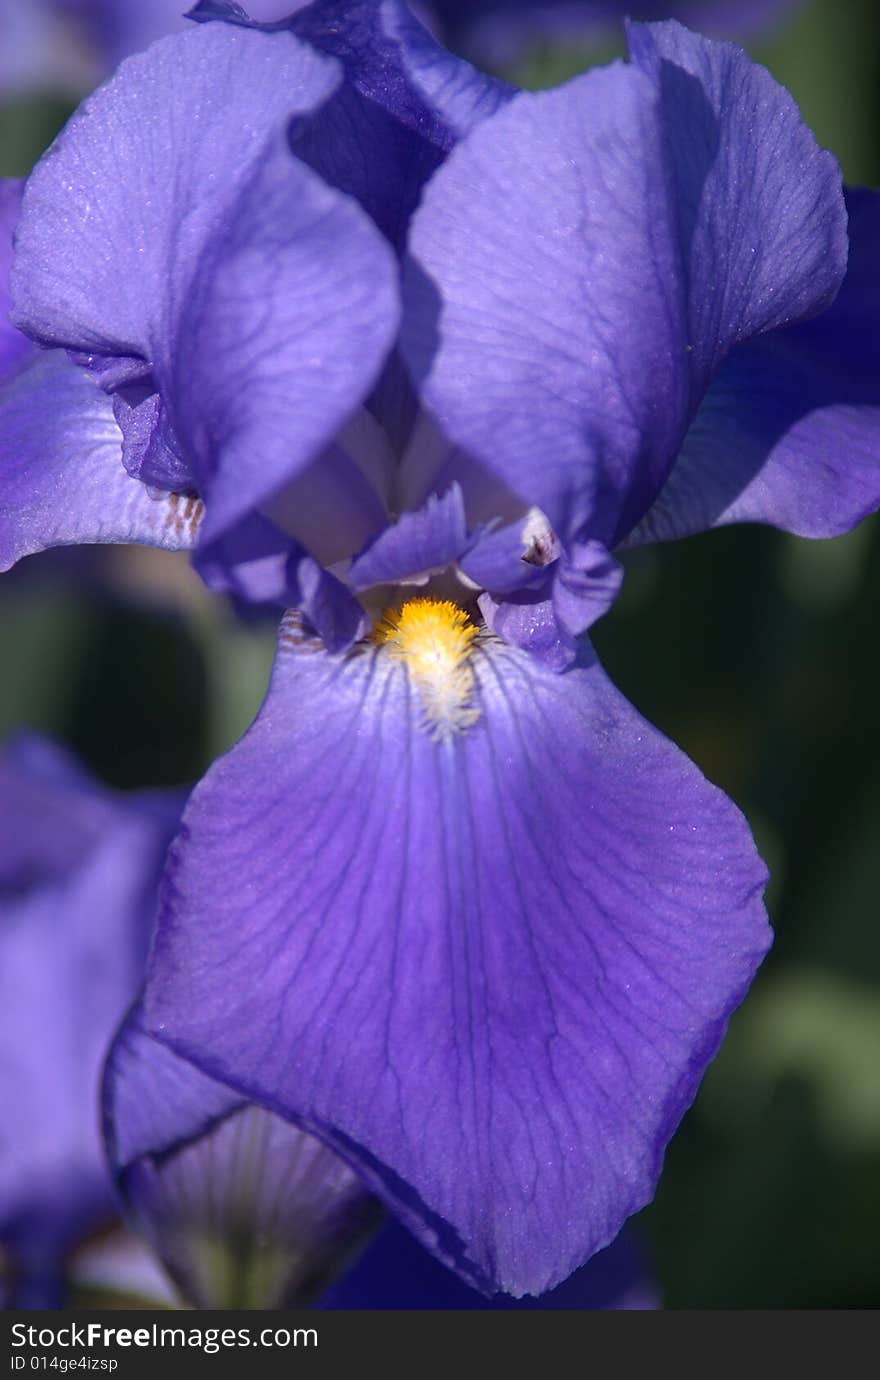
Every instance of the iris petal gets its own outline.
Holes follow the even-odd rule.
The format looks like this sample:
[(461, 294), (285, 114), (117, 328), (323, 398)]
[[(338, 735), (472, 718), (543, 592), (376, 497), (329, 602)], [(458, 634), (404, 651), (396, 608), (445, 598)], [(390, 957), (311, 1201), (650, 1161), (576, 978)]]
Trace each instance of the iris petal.
[[(277, 44), (260, 35), (213, 25), (164, 39), (125, 63), (114, 78), (85, 102), (29, 178), (16, 249), (14, 296), (19, 325), (45, 343), (150, 360), (157, 344), (163, 346), (170, 294), (192, 275), (193, 259), (218, 216), (250, 178), (271, 132), (283, 129), (285, 118), (328, 97), (339, 78), (332, 65), (285, 37)], [(168, 155), (174, 156), (176, 177), (169, 176)]]
[(638, 716), (591, 660), (559, 677), (491, 638), (470, 652), (476, 714), (445, 738), (427, 731), (424, 695), (400, 659), (372, 646), (335, 658), (286, 625), (267, 704), (247, 736), (197, 787), (172, 856), (145, 1006), (148, 1027), (202, 1067), (316, 1132), (340, 1152), (439, 1257), (487, 1292), (543, 1293), (603, 1246), (653, 1193), (662, 1154), (770, 940), (760, 893), (765, 874), (740, 813), (679, 752)]
[(383, 0), (381, 7), (383, 22), (387, 32), (399, 43), (403, 63), (411, 81), (454, 133), (459, 137), (502, 107), (515, 93), (515, 88), (502, 81), (493, 78), (455, 57), (432, 37), (402, 0)]
[[(404, 252), (411, 219), (425, 186), (461, 132), (507, 99), (508, 88), (445, 51), (427, 33), (401, 0), (324, 0), (319, 4), (301, 5), (286, 21), (267, 25), (251, 19), (229, 0), (201, 0), (191, 15), (198, 20), (220, 19), (280, 35), (284, 28), (340, 65), (344, 78), (331, 98), (294, 122), (291, 133), (294, 152), (332, 186), (348, 194), (360, 204), (400, 255)], [(390, 358), (369, 403), (396, 447), (404, 449), (419, 409), (406, 370), (396, 351)]]
[(323, 0), (318, 4), (301, 5), (285, 21), (264, 23), (252, 18), (230, 0), (201, 0), (190, 15), (197, 20), (224, 19), (228, 22), (271, 32), (287, 29), (314, 48), (340, 62), (346, 77), (331, 101), (295, 126), (295, 150), (331, 184), (359, 200), (398, 251), (404, 247), (408, 224), (422, 188), (460, 134), (505, 102), (512, 89), (450, 54), (434, 40), (402, 0)]
[(845, 212), (835, 160), (819, 150), (787, 93), (733, 45), (709, 42), (671, 23), (630, 29), (633, 63), (593, 71), (552, 92), (521, 94), (467, 135), (431, 181), (413, 223), (405, 295), (404, 348), (428, 404), (449, 436), (521, 497), (543, 510), (564, 543), (583, 534), (613, 545), (638, 521), (666, 478), (703, 393), (726, 355), (739, 341), (823, 309), (842, 281), (846, 257)]
[[(325, 184), (291, 154), (285, 140), (290, 119), (310, 112), (330, 96), (341, 76), (338, 66), (284, 32), (270, 35), (211, 23), (162, 41), (123, 64), (116, 76), (81, 107), (29, 179), (18, 233), (13, 278), (16, 323), (40, 341), (111, 359), (118, 370), (138, 370), (141, 389), (155, 389), (189, 469), (191, 484), (209, 504), (205, 542), (230, 529), (308, 465), (332, 439), (375, 381), (397, 324), (397, 294), (391, 253), (361, 210)], [(151, 446), (159, 422), (153, 417), (146, 439)], [(129, 454), (126, 463), (137, 472), (138, 458)]]

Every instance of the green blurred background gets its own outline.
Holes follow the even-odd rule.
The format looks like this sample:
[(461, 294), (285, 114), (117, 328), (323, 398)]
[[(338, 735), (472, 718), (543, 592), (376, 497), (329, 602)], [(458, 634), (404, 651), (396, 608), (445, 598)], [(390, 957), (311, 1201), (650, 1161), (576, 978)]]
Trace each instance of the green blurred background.
[[(835, 1308), (880, 1306), (880, 736), (877, 731), (880, 667), (875, 611), (880, 584), (880, 518), (847, 537), (810, 544), (756, 527), (733, 529), (632, 555), (622, 598), (596, 631), (595, 642), (609, 673), (629, 698), (742, 806), (772, 871), (769, 904), (778, 940), (669, 1152), (657, 1200), (639, 1219), (668, 1308)], [(80, 556), (50, 552), (0, 579), (0, 732), (35, 727), (68, 743), (103, 779), (121, 786), (170, 785), (192, 780), (245, 728), (261, 702), (272, 654), (272, 628), (242, 624), (205, 594), (182, 558), (122, 548)], [(848, 181), (880, 186), (880, 6), (867, 0), (815, 0), (752, 51), (791, 89), (820, 141), (837, 155)], [(69, 112), (70, 104), (44, 93), (0, 111), (0, 175), (23, 174)], [(617, 51), (609, 45), (532, 53), (515, 76), (528, 85), (548, 85)]]

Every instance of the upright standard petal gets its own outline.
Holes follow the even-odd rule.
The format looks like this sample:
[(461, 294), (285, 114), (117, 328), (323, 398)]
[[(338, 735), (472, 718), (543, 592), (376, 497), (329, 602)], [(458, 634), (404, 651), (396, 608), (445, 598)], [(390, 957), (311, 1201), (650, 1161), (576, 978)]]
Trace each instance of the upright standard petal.
[[(424, 187), (460, 134), (507, 99), (509, 88), (447, 52), (429, 35), (402, 0), (325, 0), (300, 6), (282, 23), (260, 23), (230, 0), (201, 0), (192, 13), (194, 20), (219, 20), (279, 35), (285, 30), (340, 64), (343, 78), (331, 99), (294, 123), (290, 136), (295, 153), (335, 187), (353, 197), (363, 207), (399, 255), (404, 252), (411, 219)], [(404, 448), (418, 409), (405, 368), (395, 353), (390, 359), (370, 403), (395, 445)]]
[(357, 198), (399, 251), (404, 248), (409, 221), (426, 181), (445, 158), (456, 137), (502, 104), (511, 88), (444, 50), (415, 17), (404, 0), (322, 0), (296, 7), (285, 21), (262, 23), (230, 0), (201, 0), (190, 16), (197, 20), (217, 19), (274, 33), (286, 29), (311, 46), (340, 62), (345, 76), (331, 101), (295, 126), (293, 137), (295, 150), (331, 183)]
[(12, 283), (17, 324), (43, 343), (148, 362), (165, 347), (172, 301), (183, 296), (203, 244), (222, 212), (250, 180), (271, 135), (282, 133), (287, 119), (327, 98), (339, 79), (335, 67), (287, 37), (275, 44), (261, 35), (215, 25), (168, 37), (122, 65), (115, 77), (85, 101), (27, 180)]
[(132, 1224), (150, 1242), (189, 1302), (204, 1308), (270, 1308), (302, 1306), (317, 1296), (376, 1228), (382, 1211), (358, 1176), (326, 1146), (269, 1111), (243, 1102), (241, 1095), (211, 1079), (144, 1033), (136, 1007), (120, 1031), (107, 1062), (104, 1078), (104, 1125), (110, 1165)]
[[(210, 509), (205, 541), (243, 517), (318, 456), (373, 384), (396, 326), (396, 287), (390, 253), (364, 215), (294, 158), (285, 144), (289, 121), (312, 111), (330, 96), (340, 77), (338, 66), (286, 33), (268, 35), (214, 23), (162, 41), (127, 63), (76, 114), (27, 182), (13, 273), (15, 320), (41, 342), (77, 349), (101, 366), (102, 384), (139, 405), (117, 409), (117, 421), (138, 428), (142, 405), (156, 392), (164, 414), (136, 432), (154, 464), (172, 452), (154, 443), (163, 426), (176, 441), (168, 472), (143, 473), (154, 483), (177, 488), (183, 472)], [(126, 465), (139, 474), (146, 456), (129, 444)]]
[[(206, 504), (206, 543), (264, 505), (290, 481), (321, 483), (324, 453), (375, 382), (396, 333), (398, 318), (397, 270), (389, 249), (358, 207), (299, 164), (280, 142), (255, 174), (234, 214), (228, 216), (206, 247), (180, 319), (168, 388), (176, 430), (189, 444)], [(360, 522), (375, 532), (384, 518), (378, 501), (360, 503)], [(350, 480), (370, 492), (362, 477), (352, 468)]]
[(477, 124), (502, 107), (515, 94), (516, 88), (489, 76), (457, 58), (436, 41), (403, 0), (381, 0), (382, 18), (386, 31), (399, 43), (403, 62), (411, 81), (457, 137), (461, 137)]
[(665, 1148), (770, 940), (760, 893), (765, 875), (744, 822), (731, 803), (617, 694), (593, 660), (558, 677), (490, 636), (478, 639), (453, 606), (414, 599), (349, 656), (330, 656), (287, 620), (267, 704), (247, 736), (197, 787), (172, 854), (145, 1004), (148, 1028), (201, 1067), (315, 1132), (343, 1154), (429, 1248), (486, 1292), (542, 1293), (616, 1236), (624, 1219), (651, 1198)]
[(880, 505), (880, 282), (877, 248), (880, 243), (880, 194), (864, 190), (847, 191), (850, 248), (846, 279), (833, 305), (813, 321), (771, 333), (735, 348), (708, 391), (663, 490), (627, 542), (631, 545), (676, 538), (713, 527), (744, 521), (767, 523), (806, 537), (831, 537), (849, 530)]
[(555, 91), (521, 95), (466, 136), (432, 180), (414, 221), (407, 283), (404, 346), (428, 403), (451, 438), (522, 498), (544, 510), (563, 542), (584, 535), (611, 544), (633, 527), (664, 481), (703, 393), (729, 349), (743, 339), (817, 311), (831, 302), (843, 276), (846, 252), (845, 215), (836, 164), (817, 148), (788, 94), (737, 48), (699, 38), (674, 23), (630, 29), (633, 63), (592, 72)]
[(299, 119), (291, 134), (296, 152), (330, 183), (358, 200), (396, 248), (403, 246), (410, 217), (424, 183), (442, 161), (452, 142), (450, 134), (407, 79), (397, 44), (388, 37), (381, 22), (379, 0), (324, 0), (301, 7), (281, 24), (261, 25), (229, 0), (202, 0), (193, 18), (222, 18), (233, 24), (268, 30), (275, 39), (293, 33), (311, 48), (339, 62), (344, 75), (333, 96), (309, 117)]

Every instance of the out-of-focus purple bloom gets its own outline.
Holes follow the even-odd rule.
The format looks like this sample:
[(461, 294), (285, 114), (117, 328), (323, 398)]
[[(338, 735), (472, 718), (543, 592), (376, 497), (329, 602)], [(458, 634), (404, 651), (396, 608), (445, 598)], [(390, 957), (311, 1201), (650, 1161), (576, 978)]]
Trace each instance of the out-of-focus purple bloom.
[(70, 1284), (72, 1292), (85, 1291), (91, 1294), (109, 1294), (129, 1300), (141, 1300), (145, 1305), (177, 1307), (180, 1301), (178, 1293), (154, 1254), (144, 1242), (120, 1223), (113, 1229), (87, 1241), (70, 1263)]
[[(149, 1029), (207, 1072), (315, 1134), (343, 1157), (439, 1258), (485, 1292), (543, 1293), (608, 1243), (654, 1191), (662, 1154), (770, 940), (760, 893), (766, 875), (739, 812), (611, 688), (581, 635), (615, 598), (619, 545), (744, 516), (822, 535), (847, 529), (880, 500), (876, 300), (847, 290), (846, 210), (834, 161), (817, 148), (788, 95), (737, 49), (699, 39), (674, 23), (630, 30), (631, 59), (543, 94), (515, 94), (448, 56), (398, 3), (318, 3), (264, 33), (222, 0), (203, 0), (200, 17), (227, 17), (133, 59), (75, 118), (29, 181), (15, 255), (15, 322), (44, 344), (77, 350), (112, 399), (130, 482), (205, 501), (197, 559), (216, 584), (299, 607), (284, 623), (269, 699), (250, 733), (196, 788), (171, 859), (144, 1013)], [(24, 545), (35, 540), (24, 487), (43, 471), (33, 446), (6, 527)], [(875, 200), (859, 198), (852, 224), (854, 274), (874, 239)], [(742, 422), (742, 390), (766, 358), (759, 420)], [(840, 424), (847, 435), (830, 472), (818, 446)], [(85, 465), (72, 427), (65, 454)]]
[[(31, 91), (45, 91), (57, 89), (79, 95), (99, 83), (125, 58), (141, 50), (162, 36), (189, 28), (185, 12), (192, 7), (191, 0), (0, 0), (0, 100)], [(253, 16), (265, 20), (274, 20), (296, 8), (289, 0), (251, 0)]]
[(650, 21), (676, 19), (706, 34), (730, 37), (746, 37), (782, 23), (797, 7), (799, 0), (479, 0), (434, 0), (420, 8), (435, 18), (438, 32), (452, 47), (477, 61), (486, 61), (500, 66), (517, 58), (528, 44), (539, 42), (554, 44), (588, 40), (625, 20)]
[(0, 0), (0, 99), (14, 98), (26, 92), (61, 88), (80, 91), (92, 85), (98, 74), (87, 46), (79, 42), (75, 27), (71, 25), (61, 6), (48, 0)]
[(142, 981), (163, 855), (180, 814), (180, 801), (159, 794), (120, 797), (93, 784), (60, 750), (30, 737), (7, 747), (0, 757), (0, 1095), (4, 1111), (0, 1143), (0, 1242), (13, 1267), (12, 1299), (20, 1306), (58, 1306), (64, 1257), (83, 1236), (114, 1217), (115, 1207), (101, 1141), (99, 1106), (100, 1070), (115, 1030)]

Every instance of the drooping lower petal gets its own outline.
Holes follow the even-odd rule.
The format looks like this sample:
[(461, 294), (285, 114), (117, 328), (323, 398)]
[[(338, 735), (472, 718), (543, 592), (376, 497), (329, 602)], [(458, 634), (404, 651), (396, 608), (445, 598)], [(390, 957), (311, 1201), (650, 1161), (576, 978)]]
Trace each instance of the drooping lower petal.
[(673, 539), (712, 527), (745, 521), (768, 523), (806, 537), (828, 537), (844, 533), (880, 505), (880, 281), (876, 251), (880, 238), (880, 194), (853, 189), (847, 193), (850, 251), (846, 279), (833, 305), (815, 320), (767, 335), (734, 349), (705, 397), (664, 488), (626, 544)]
[(270, 695), (251, 732), (197, 787), (172, 856), (145, 1007), (149, 1029), (204, 1068), (315, 1131), (344, 1155), (432, 1251), (487, 1292), (542, 1293), (615, 1237), (624, 1219), (651, 1198), (664, 1150), (770, 940), (760, 893), (765, 874), (740, 813), (616, 693), (593, 660), (558, 677), (491, 637), (474, 641), (451, 606), (415, 601), (376, 642), (335, 658), (307, 639), (282, 639)]
[[(291, 146), (296, 154), (332, 186), (352, 197), (368, 214), (399, 255), (404, 253), (411, 219), (426, 183), (447, 155), (457, 136), (507, 100), (509, 88), (450, 54), (432, 39), (402, 0), (334, 0), (294, 6), (288, 20), (267, 24), (229, 0), (201, 0), (191, 13), (194, 20), (220, 20), (264, 31), (276, 42), (292, 35), (342, 66), (343, 79), (331, 98), (296, 119), (291, 128)], [(391, 356), (369, 403), (397, 447), (404, 448), (418, 408), (407, 372), (396, 351)]]
[(126, 472), (122, 462), (122, 437), (114, 419), (112, 402), (82, 367), (72, 364), (63, 350), (42, 353), (0, 387), (0, 570), (6, 570), (23, 557), (52, 546), (133, 541), (177, 551), (195, 546), (203, 505), (194, 497), (165, 493), (154, 494)]

